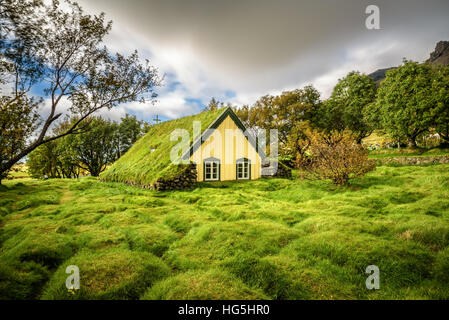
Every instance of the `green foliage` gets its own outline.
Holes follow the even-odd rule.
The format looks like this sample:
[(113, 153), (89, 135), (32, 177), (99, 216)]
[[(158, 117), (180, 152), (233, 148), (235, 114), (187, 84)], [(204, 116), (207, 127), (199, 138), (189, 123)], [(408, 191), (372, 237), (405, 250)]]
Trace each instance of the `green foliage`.
[(435, 71), (433, 85), (432, 89), (434, 93), (433, 94), (436, 101), (436, 107), (434, 110), (434, 114), (436, 131), (440, 136), (441, 138), (445, 140), (446, 144), (449, 144), (449, 66), (439, 66)]
[(438, 147), (440, 148), (426, 149), (405, 148), (397, 149), (383, 149), (370, 151), (370, 158), (375, 159), (381, 158), (404, 157), (419, 157), (436, 156), (449, 155), (449, 148), (444, 148)]
[(267, 130), (274, 129), (278, 129), (279, 145), (279, 151), (282, 156), (287, 155), (291, 155), (295, 156), (297, 152), (302, 152), (302, 146), (298, 145), (298, 140), (304, 137), (304, 133), (309, 127), (309, 125), (315, 123), (317, 110), (320, 104), (320, 93), (312, 86), (307, 86), (303, 88), (284, 92), (278, 96), (267, 95), (262, 97), (251, 106), (245, 106), (235, 111), (247, 128), (257, 135), (258, 128)]
[(439, 105), (438, 97), (433, 90), (435, 86), (434, 82), (435, 78), (433, 67), (427, 64), (421, 64), (412, 61), (404, 60), (403, 65), (391, 70), (387, 71), (386, 78), (381, 84), (378, 91), (378, 96), (376, 109), (381, 125), (387, 133), (397, 140), (407, 140), (411, 147), (417, 147), (416, 140), (419, 135), (429, 131), (430, 127), (435, 124), (435, 112)]
[(30, 176), (34, 178), (41, 178), (45, 176), (51, 178), (58, 178), (62, 177), (60, 169), (60, 163), (58, 159), (58, 154), (56, 150), (57, 146), (56, 141), (52, 141), (39, 147), (29, 154), (27, 164)]
[(339, 80), (337, 84), (334, 88), (331, 97), (323, 103), (318, 113), (318, 122), (320, 127), (328, 131), (349, 129), (357, 135), (356, 140), (360, 143), (362, 139), (368, 136), (372, 133), (376, 123), (369, 118), (370, 112), (371, 104), (375, 102), (377, 87), (375, 82), (368, 76), (359, 72), (352, 71), (343, 78)]
[(435, 276), (439, 281), (447, 283), (449, 282), (449, 247), (445, 247), (447, 248), (442, 251), (438, 253), (436, 260), (436, 265), (434, 271)]
[(116, 152), (116, 159), (128, 151), (131, 147), (147, 130), (145, 127), (145, 122), (139, 120), (134, 116), (126, 114), (125, 117), (122, 117), (115, 131), (114, 138), (114, 145)]
[[(29, 138), (36, 128), (38, 119), (39, 117), (36, 111), (38, 105), (38, 101), (17, 95), (16, 97), (11, 99), (5, 96), (0, 96), (0, 126), (1, 130), (0, 139), (0, 169), (7, 164), (9, 160), (17, 155), (26, 145)], [(0, 171), (0, 181), (6, 177), (9, 170), (9, 168)]]
[(81, 134), (72, 136), (73, 142), (72, 146), (77, 160), (79, 161), (79, 165), (93, 176), (98, 176), (101, 172), (105, 170), (106, 166), (114, 161), (116, 156), (115, 147), (115, 142), (113, 138), (117, 127), (110, 122), (99, 117), (89, 119), (89, 129), (85, 132)]
[(170, 151), (179, 141), (171, 141), (170, 137), (173, 131), (177, 129), (186, 129), (190, 136), (190, 142), (193, 142), (193, 121), (201, 121), (201, 131), (206, 130), (209, 126), (224, 110), (219, 109), (214, 111), (202, 112), (196, 115), (185, 117), (171, 121), (167, 121), (151, 127), (148, 132), (133, 145), (130, 150), (114, 163), (113, 165), (100, 175), (101, 179), (108, 181), (119, 182), (131, 182), (144, 185), (149, 185), (155, 182), (159, 178), (173, 178), (185, 169), (182, 165), (173, 164), (170, 159)]
[(219, 101), (213, 97), (212, 97), (209, 103), (203, 110), (204, 111), (215, 111), (224, 107), (224, 103)]
[[(29, 154), (28, 164), (30, 175), (36, 178), (41, 178), (44, 176), (51, 178), (66, 178), (79, 177), (81, 173), (89, 172), (92, 176), (97, 176), (110, 164), (128, 150), (131, 146), (143, 133), (144, 128), (141, 121), (137, 120), (134, 116), (125, 115), (118, 124), (109, 120), (105, 120), (100, 117), (93, 117), (86, 120), (86, 124), (83, 132), (76, 135), (65, 136), (59, 139), (51, 141), (37, 148)], [(77, 119), (71, 122), (65, 121), (60, 123), (54, 130), (55, 134), (66, 131)]]

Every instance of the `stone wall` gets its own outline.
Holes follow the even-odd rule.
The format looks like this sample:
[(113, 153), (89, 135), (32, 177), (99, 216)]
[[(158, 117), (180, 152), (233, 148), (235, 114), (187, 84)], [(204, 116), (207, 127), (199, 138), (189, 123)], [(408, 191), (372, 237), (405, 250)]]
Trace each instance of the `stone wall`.
[(190, 164), (180, 175), (173, 179), (166, 180), (164, 179), (159, 179), (152, 185), (152, 189), (158, 190), (158, 191), (183, 189), (189, 187), (193, 185), (197, 182), (197, 172), (195, 164)]
[(449, 156), (424, 156), (420, 157), (396, 157), (381, 159), (377, 159), (378, 164), (380, 165), (391, 164), (410, 165), (414, 165), (437, 164), (449, 164)]

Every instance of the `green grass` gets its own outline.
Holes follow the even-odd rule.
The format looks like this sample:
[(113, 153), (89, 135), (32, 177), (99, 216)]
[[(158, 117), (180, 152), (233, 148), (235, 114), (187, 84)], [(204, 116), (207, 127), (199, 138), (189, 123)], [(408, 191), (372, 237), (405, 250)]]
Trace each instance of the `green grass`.
[[(42, 181), (27, 179), (8, 181), (0, 189), (0, 298), (7, 299), (449, 299), (449, 165), (382, 167), (362, 178), (353, 180), (349, 187), (335, 187), (330, 182), (277, 179), (260, 179), (256, 181), (205, 183), (186, 191), (157, 192), (117, 183), (100, 182), (93, 178), (48, 180)], [(81, 289), (72, 295), (65, 287), (67, 265), (77, 265), (80, 269)], [(366, 267), (373, 264), (380, 268), (380, 290), (366, 290)]]

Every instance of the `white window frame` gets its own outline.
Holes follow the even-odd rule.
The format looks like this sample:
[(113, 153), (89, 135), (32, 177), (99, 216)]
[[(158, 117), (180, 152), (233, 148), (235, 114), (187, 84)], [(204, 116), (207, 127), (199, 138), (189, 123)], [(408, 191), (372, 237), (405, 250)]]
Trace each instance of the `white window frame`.
[[(236, 163), (236, 176), (237, 180), (250, 180), (251, 172), (250, 173), (251, 168), (251, 164), (250, 160), (246, 159), (239, 159)], [(239, 174), (239, 167), (241, 167), (241, 174)]]
[[(219, 181), (220, 179), (220, 161), (216, 160), (205, 160), (204, 163), (204, 171), (205, 169), (204, 176), (204, 181)], [(208, 171), (207, 173), (207, 171), (209, 165), (210, 171), (210, 178), (207, 178)], [(216, 166), (214, 169), (214, 164), (216, 164)], [(215, 175), (215, 179), (214, 177)]]

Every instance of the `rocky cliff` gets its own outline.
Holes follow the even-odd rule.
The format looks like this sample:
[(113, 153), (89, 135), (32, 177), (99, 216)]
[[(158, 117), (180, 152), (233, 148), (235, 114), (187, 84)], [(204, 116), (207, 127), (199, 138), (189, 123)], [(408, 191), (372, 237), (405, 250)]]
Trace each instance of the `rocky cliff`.
[(426, 62), (436, 65), (449, 65), (449, 41), (441, 41), (437, 43), (434, 52), (430, 53), (430, 57)]

